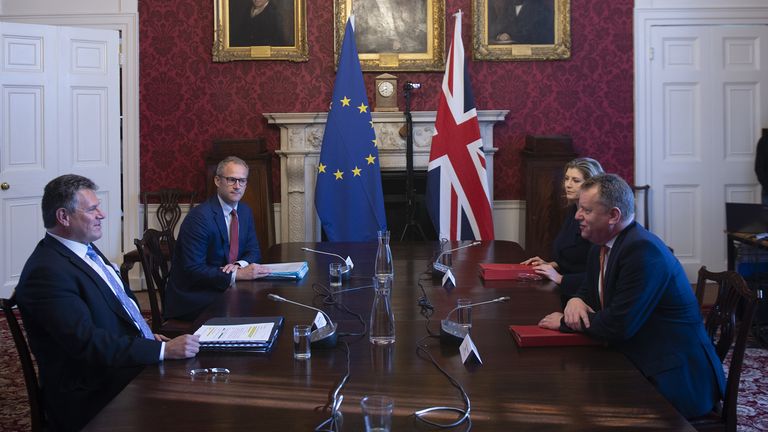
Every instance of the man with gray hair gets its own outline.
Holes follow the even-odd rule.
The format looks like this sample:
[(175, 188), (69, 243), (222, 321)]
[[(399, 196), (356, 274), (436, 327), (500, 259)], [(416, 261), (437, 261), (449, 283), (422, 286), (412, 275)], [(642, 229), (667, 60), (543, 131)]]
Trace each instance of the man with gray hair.
[(603, 174), (591, 178), (583, 182), (576, 219), (580, 222), (581, 236), (594, 244), (588, 256), (585, 279), (575, 297), (569, 300), (563, 313), (555, 312), (544, 317), (539, 323), (541, 327), (568, 332), (582, 332), (594, 338), (605, 341), (627, 356), (653, 385), (687, 418), (702, 416), (712, 411), (724, 393), (725, 381), (721, 363), (704, 329), (698, 304), (682, 266), (663, 241), (634, 221), (634, 195), (627, 183), (615, 174)]
[(265, 276), (270, 272), (258, 263), (262, 257), (256, 235), (254, 218), (251, 209), (244, 203), (240, 202), (246, 189), (249, 170), (248, 165), (239, 157), (229, 156), (218, 164), (214, 181), (218, 192), (205, 202), (193, 208), (182, 223), (173, 257), (169, 279), (166, 288), (165, 302), (163, 310), (165, 317), (192, 321), (224, 291), (238, 280), (251, 280)]
[(140, 312), (134, 295), (123, 286), (118, 272), (93, 243), (102, 236), (102, 221), (105, 217), (95, 191), (97, 187), (92, 181), (79, 175), (70, 174), (59, 177), (46, 184), (42, 201), (43, 222), (47, 232), (25, 264), (15, 291), (15, 295), (38, 367), (44, 407), (50, 430), (62, 431), (79, 430), (105, 406), (146, 365), (169, 359), (182, 359), (195, 356), (199, 349), (199, 336), (185, 335), (172, 339), (152, 333)]

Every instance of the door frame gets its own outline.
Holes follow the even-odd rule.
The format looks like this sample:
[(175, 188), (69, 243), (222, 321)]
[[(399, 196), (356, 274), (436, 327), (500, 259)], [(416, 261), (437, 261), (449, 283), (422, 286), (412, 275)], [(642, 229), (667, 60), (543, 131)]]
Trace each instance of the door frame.
[(11, 22), (34, 24), (56, 25), (117, 30), (121, 32), (120, 40), (121, 52), (120, 56), (121, 74), (122, 146), (121, 151), (122, 185), (122, 209), (123, 213), (122, 230), (122, 254), (134, 249), (133, 239), (141, 237), (141, 221), (139, 215), (140, 174), (139, 107), (139, 25), (137, 13), (121, 13), (119, 14), (58, 15), (1, 15), (0, 20)]
[[(651, 160), (652, 148), (650, 128), (651, 122), (651, 65), (649, 60), (652, 55), (651, 28), (655, 26), (672, 25), (762, 24), (768, 24), (768, 7), (763, 0), (730, 0), (725, 8), (722, 0), (635, 0), (634, 20), (635, 104), (635, 184), (651, 184), (651, 194), (657, 188), (651, 183)], [(650, 208), (651, 212), (660, 210)]]

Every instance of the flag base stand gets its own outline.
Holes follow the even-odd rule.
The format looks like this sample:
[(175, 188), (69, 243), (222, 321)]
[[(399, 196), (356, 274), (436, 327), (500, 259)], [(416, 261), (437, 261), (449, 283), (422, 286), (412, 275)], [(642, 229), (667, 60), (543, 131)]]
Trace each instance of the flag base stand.
[(405, 108), (404, 113), (406, 124), (406, 217), (407, 223), (400, 237), (400, 241), (406, 240), (406, 234), (410, 231), (415, 231), (416, 236), (408, 239), (411, 240), (427, 240), (425, 233), (415, 218), (415, 195), (413, 165), (413, 122), (410, 103), (411, 95), (412, 90), (419, 88), (420, 85), (408, 82), (404, 86)]

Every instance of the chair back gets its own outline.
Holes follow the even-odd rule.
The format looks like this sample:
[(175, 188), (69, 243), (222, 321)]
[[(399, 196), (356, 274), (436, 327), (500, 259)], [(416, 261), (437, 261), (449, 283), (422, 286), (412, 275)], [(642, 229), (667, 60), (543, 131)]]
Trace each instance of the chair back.
[(168, 256), (164, 254), (162, 246), (163, 242), (169, 242), (172, 235), (170, 231), (160, 231), (153, 229), (146, 229), (141, 239), (135, 239), (134, 241), (140, 260), (141, 265), (145, 278), (152, 317), (152, 322), (151, 326), (154, 333), (159, 333), (163, 323), (162, 310), (161, 308), (164, 303), (165, 297), (165, 288), (170, 272)]
[(158, 201), (159, 205), (156, 212), (156, 216), (159, 226), (159, 231), (166, 231), (171, 234), (167, 238), (169, 254), (173, 254), (175, 243), (175, 230), (182, 214), (181, 204), (185, 203), (189, 206), (188, 211), (194, 206), (195, 192), (190, 192), (177, 189), (162, 189), (154, 192), (142, 192), (143, 211), (144, 223), (144, 230), (149, 229), (148, 216), (148, 206), (151, 201)]
[[(731, 356), (722, 408), (719, 421), (727, 431), (735, 431), (737, 420), (736, 413), (739, 383), (747, 341), (757, 301), (756, 295), (747, 285), (742, 276), (733, 271), (710, 272), (703, 266), (699, 271), (696, 291), (696, 295), (700, 305), (703, 298), (704, 290), (708, 280), (717, 283), (718, 291), (716, 300), (706, 315), (705, 322), (705, 328), (715, 347), (716, 352), (722, 362), (731, 350)], [(741, 308), (741, 319), (737, 326), (739, 310)]]
[[(650, 231), (649, 204), (649, 195), (650, 185), (633, 185), (631, 187), (635, 195), (635, 208), (637, 216), (642, 216), (642, 224), (645, 229)], [(641, 194), (643, 200), (639, 199)], [(642, 200), (642, 205), (639, 204)]]
[(0, 305), (6, 317), (7, 321), (21, 364), (29, 401), (31, 420), (31, 428), (33, 432), (39, 432), (45, 430), (45, 418), (42, 405), (41, 393), (35, 368), (25, 334), (21, 328), (14, 312), (13, 308), (16, 304), (14, 296), (9, 299), (0, 299)]

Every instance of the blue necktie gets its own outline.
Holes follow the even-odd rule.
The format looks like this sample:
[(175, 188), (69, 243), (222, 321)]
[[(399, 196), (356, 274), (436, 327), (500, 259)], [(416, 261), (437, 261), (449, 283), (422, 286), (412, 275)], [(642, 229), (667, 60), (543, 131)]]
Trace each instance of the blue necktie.
[(140, 329), (144, 337), (148, 339), (154, 339), (154, 335), (141, 314), (136, 305), (127, 295), (125, 291), (107, 268), (103, 261), (94, 250), (91, 245), (88, 245), (88, 249), (86, 255), (94, 262), (95, 262), (106, 276), (108, 281), (120, 302)]

